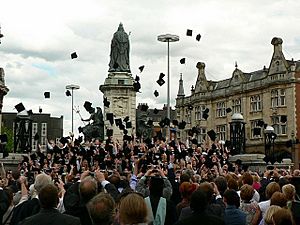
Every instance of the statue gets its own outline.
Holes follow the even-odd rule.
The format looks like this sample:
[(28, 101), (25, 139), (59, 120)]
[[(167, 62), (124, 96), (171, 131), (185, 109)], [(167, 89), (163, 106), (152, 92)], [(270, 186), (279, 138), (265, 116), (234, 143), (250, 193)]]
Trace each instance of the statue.
[(130, 72), (129, 57), (129, 40), (128, 35), (124, 30), (122, 23), (121, 22), (116, 33), (115, 31), (111, 44), (111, 51), (110, 55), (109, 72)]
[(88, 124), (82, 128), (80, 126), (79, 131), (80, 133), (81, 131), (84, 135), (86, 140), (91, 140), (92, 138), (96, 138), (102, 140), (104, 139), (104, 124), (102, 110), (100, 107), (96, 107), (97, 109), (96, 113), (95, 110), (95, 108), (92, 107), (87, 111), (91, 114), (89, 118), (87, 119), (82, 119), (82, 121), (87, 122), (89, 122), (89, 124)]
[(147, 124), (147, 114), (142, 112), (138, 114), (137, 115), (136, 122), (137, 126), (137, 130), (136, 134), (138, 138), (143, 138), (144, 140), (152, 137), (152, 130), (151, 126)]

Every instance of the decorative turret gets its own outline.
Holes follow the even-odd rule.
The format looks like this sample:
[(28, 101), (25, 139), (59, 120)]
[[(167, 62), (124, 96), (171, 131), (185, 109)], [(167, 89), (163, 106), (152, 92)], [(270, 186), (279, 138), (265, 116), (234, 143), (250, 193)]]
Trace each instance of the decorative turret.
[(209, 87), (205, 74), (205, 64), (202, 62), (198, 62), (196, 66), (198, 69), (198, 75), (195, 87), (195, 91), (196, 93), (199, 92), (204, 92), (208, 90), (208, 85)]
[(178, 98), (184, 97), (185, 96), (183, 82), (182, 77), (182, 73), (180, 74), (179, 87), (177, 97)]
[(275, 37), (274, 37), (271, 42), (271, 43), (274, 47), (274, 50), (271, 62), (269, 67), (269, 71), (268, 75), (279, 74), (283, 74), (287, 73), (289, 65), (288, 64), (286, 60), (282, 51), (282, 45), (283, 41), (281, 38)]

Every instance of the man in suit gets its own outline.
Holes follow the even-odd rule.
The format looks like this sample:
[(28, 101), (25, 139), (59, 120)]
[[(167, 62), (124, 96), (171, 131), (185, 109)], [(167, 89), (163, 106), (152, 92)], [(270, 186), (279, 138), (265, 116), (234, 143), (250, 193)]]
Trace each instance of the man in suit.
[(59, 201), (58, 190), (56, 186), (52, 184), (49, 184), (41, 190), (38, 196), (41, 207), (41, 209), (39, 213), (33, 216), (27, 218), (19, 223), (21, 225), (58, 225), (56, 224), (63, 225), (79, 225), (81, 224), (79, 218), (78, 218), (68, 215), (61, 214), (56, 208)]

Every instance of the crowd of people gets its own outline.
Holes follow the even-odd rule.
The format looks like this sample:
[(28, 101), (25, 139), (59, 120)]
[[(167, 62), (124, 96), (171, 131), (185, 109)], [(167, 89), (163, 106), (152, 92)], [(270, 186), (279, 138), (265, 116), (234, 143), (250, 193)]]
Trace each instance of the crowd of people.
[(184, 143), (176, 140), (167, 141), (162, 137), (155, 137), (150, 140), (140, 141), (133, 139), (125, 139), (122, 144), (110, 137), (103, 142), (97, 139), (83, 142), (63, 138), (57, 144), (50, 140), (47, 149), (24, 155), (16, 170), (6, 170), (2, 163), (0, 170), (1, 179), (0, 186), (0, 225), (32, 225), (47, 224), (118, 225), (149, 224), (158, 225), (209, 224), (244, 225), (295, 225), (300, 224), (300, 170), (279, 169), (275, 167), (268, 167), (263, 171), (252, 171), (239, 160), (230, 163), (230, 150), (214, 142), (204, 145), (193, 141)]

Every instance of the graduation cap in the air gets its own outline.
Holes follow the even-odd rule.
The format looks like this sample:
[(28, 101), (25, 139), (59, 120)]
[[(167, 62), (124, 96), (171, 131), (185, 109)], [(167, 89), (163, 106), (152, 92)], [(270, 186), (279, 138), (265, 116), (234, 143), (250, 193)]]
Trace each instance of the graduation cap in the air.
[(230, 108), (226, 108), (226, 113), (228, 113), (232, 112), (232, 109)]
[(145, 66), (143, 65), (139, 67), (140, 72), (143, 72), (143, 70)]
[(192, 30), (188, 29), (187, 30), (186, 35), (188, 36), (192, 36)]
[(185, 121), (181, 121), (178, 125), (178, 128), (181, 129), (185, 129), (186, 123)]
[(261, 128), (255, 127), (253, 130), (253, 134), (256, 135), (261, 135)]
[(77, 58), (78, 57), (76, 52), (72, 52), (74, 53), (71, 53), (71, 59)]
[(106, 113), (106, 120), (110, 120), (109, 121), (112, 126), (114, 123), (114, 117), (113, 113)]
[(170, 124), (170, 119), (166, 117), (164, 119), (159, 122), (160, 127), (169, 126)]
[(122, 123), (122, 119), (120, 118), (116, 119), (115, 118), (115, 122), (116, 126), (120, 126)]
[(66, 95), (67, 96), (71, 96), (71, 92), (68, 90), (67, 89), (65, 93)]
[(92, 103), (87, 101), (85, 101), (83, 107), (84, 105), (84, 108), (88, 111), (90, 111), (92, 109), (91, 105), (92, 107)]
[(129, 116), (126, 116), (123, 121), (126, 122), (128, 122), (130, 120)]
[(159, 96), (159, 93), (156, 89), (154, 92), (154, 96), (157, 97)]
[(24, 103), (20, 103), (16, 105), (15, 104), (15, 108), (17, 111), (19, 113), (25, 110), (25, 108), (23, 104)]
[(133, 83), (133, 87), (135, 92), (139, 92), (139, 91), (141, 88), (141, 84), (137, 81)]
[(148, 119), (150, 120), (147, 121), (147, 125), (152, 126), (153, 124), (153, 120)]
[(178, 120), (173, 120), (172, 123), (174, 126), (178, 126)]
[(142, 106), (141, 104), (141, 111), (147, 112), (146, 111), (148, 110), (149, 106), (147, 104), (143, 104)]
[(103, 103), (105, 107), (109, 107), (110, 106), (110, 102), (106, 99), (108, 98), (106, 96), (103, 101)]
[(34, 140), (37, 140), (35, 141), (39, 140), (39, 136), (40, 137), (38, 133), (37, 132), (34, 136)]
[(257, 123), (258, 126), (263, 127), (264, 127), (264, 123), (265, 124), (263, 120), (259, 120)]
[(185, 64), (185, 58), (181, 58), (183, 59), (180, 59), (180, 63), (183, 64)]
[(281, 124), (282, 123), (286, 123), (287, 121), (287, 116), (286, 115), (282, 115), (280, 119)]
[(137, 75), (136, 74), (135, 81), (138, 82), (140, 81), (140, 77)]
[(195, 139), (192, 139), (191, 143), (192, 141), (192, 144), (197, 145), (198, 143), (197, 139), (193, 138)]
[(46, 98), (50, 98), (50, 92), (44, 92), (44, 97)]
[(131, 141), (132, 139), (133, 138), (129, 135), (125, 134), (124, 136), (123, 134), (123, 140), (126, 141), (124, 140), (128, 141)]
[(200, 41), (201, 37), (201, 35), (199, 34), (196, 35), (196, 40), (199, 41)]
[(128, 121), (127, 123), (126, 121), (126, 129), (132, 128), (132, 122)]
[(158, 114), (159, 110), (156, 108), (154, 108), (153, 112), (154, 114)]
[(205, 113), (209, 113), (209, 109), (207, 108), (202, 112)]
[(65, 137), (61, 137), (59, 141), (61, 143), (64, 145), (67, 143), (68, 143), (68, 139)]
[(125, 125), (122, 123), (120, 123), (118, 127), (119, 127), (120, 130), (125, 130)]
[(203, 113), (202, 118), (203, 116), (203, 119), (207, 120), (209, 116), (208, 113)]
[(158, 79), (156, 82), (161, 86), (166, 82), (161, 78), (162, 79)]
[(113, 129), (107, 129), (106, 132), (106, 136), (109, 137), (113, 136)]
[(211, 130), (207, 132), (208, 135), (212, 141), (215, 141), (216, 137), (216, 134), (214, 130)]

